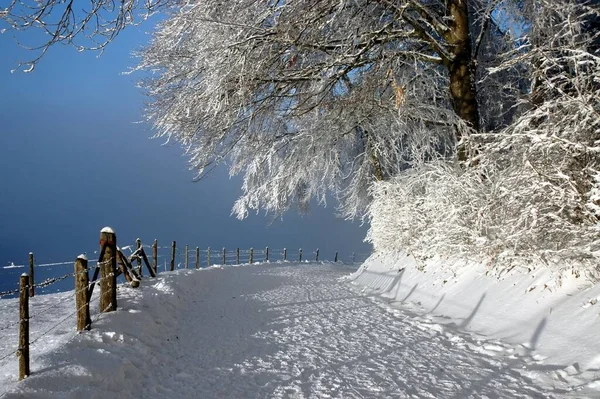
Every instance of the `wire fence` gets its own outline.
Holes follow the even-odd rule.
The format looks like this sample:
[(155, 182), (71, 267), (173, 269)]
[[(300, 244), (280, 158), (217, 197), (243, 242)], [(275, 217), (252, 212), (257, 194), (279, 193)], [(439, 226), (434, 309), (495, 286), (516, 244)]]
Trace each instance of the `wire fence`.
[[(97, 300), (106, 293), (93, 293), (94, 287), (108, 279), (107, 287), (114, 278), (115, 302), (116, 300), (116, 285), (130, 284), (135, 288), (145, 271), (154, 277), (161, 270), (197, 269), (220, 266), (274, 262), (285, 263), (330, 261), (345, 264), (363, 263), (371, 253), (323, 253), (319, 249), (309, 250), (286, 248), (206, 248), (179, 246), (174, 242), (169, 246), (158, 246), (156, 239), (153, 245), (143, 245), (139, 240), (134, 244), (115, 248), (111, 258), (104, 258), (106, 244), (98, 251), (90, 252), (99, 255), (98, 261), (90, 262), (90, 266), (80, 271), (75, 263), (84, 258), (87, 266), (87, 258), (81, 256), (74, 261), (35, 263), (33, 254), (29, 255), (29, 264), (11, 264), (0, 268), (9, 271), (29, 270), (29, 274), (22, 273), (14, 274), (15, 287), (0, 291), (0, 298), (14, 298), (18, 296), (20, 300), (0, 301), (0, 313), (3, 317), (0, 323), (0, 339), (4, 342), (19, 342), (17, 348), (0, 344), (0, 365), (16, 354), (22, 367), (23, 356), (27, 357), (26, 372), (20, 371), (20, 379), (29, 374), (29, 348), (37, 345), (54, 330), (62, 334), (75, 333), (76, 328), (87, 329), (116, 303), (109, 302), (102, 310)], [(89, 321), (81, 328), (80, 319), (84, 309), (88, 314)], [(100, 269), (110, 263), (113, 271), (108, 274), (99, 273)], [(51, 288), (59, 292), (51, 296), (35, 295), (36, 290), (42, 294), (51, 292)], [(85, 273), (86, 284), (77, 286), (77, 282)], [(75, 266), (74, 271), (64, 273), (67, 265)], [(87, 300), (76, 304), (78, 296), (83, 295)], [(26, 342), (23, 337), (23, 328), (27, 331)], [(23, 307), (24, 301), (27, 308), (25, 314)], [(34, 282), (36, 274), (40, 281)], [(76, 284), (73, 291), (73, 280)]]
[[(19, 301), (11, 300), (2, 303), (0, 311), (4, 317), (15, 316), (10, 320), (4, 320), (0, 327), (0, 336), (3, 343), (10, 342), (19, 343), (18, 347), (0, 352), (0, 365), (7, 359), (22, 352), (24, 346), (19, 341), (22, 327), (25, 322), (28, 328), (27, 347), (34, 347), (48, 334), (60, 328), (62, 329), (61, 334), (74, 333), (73, 320), (83, 306), (90, 305), (88, 303), (76, 309), (74, 305), (76, 295), (84, 291), (88, 293), (92, 285), (101, 282), (105, 277), (101, 277), (81, 288), (74, 291), (64, 292), (50, 296), (46, 295), (32, 297), (29, 290), (33, 287), (47, 287), (60, 282), (69, 278), (74, 278), (84, 273), (88, 275), (88, 270), (80, 272), (75, 272), (47, 279), (37, 284), (32, 284), (28, 281), (25, 285), (17, 289), (17, 294), (22, 294), (22, 290), (27, 291), (23, 294), (28, 297), (26, 318), (22, 313), (22, 305)], [(98, 307), (93, 305), (91, 310), (99, 316)], [(98, 267), (102, 262), (98, 261), (95, 266)], [(9, 293), (14, 294), (13, 289)], [(74, 265), (73, 261), (69, 264)]]
[[(161, 268), (166, 271), (170, 269), (170, 262), (173, 261), (174, 265), (173, 270), (189, 268), (201, 268), (215, 266), (270, 262), (303, 262), (328, 261), (346, 264), (357, 264), (362, 263), (372, 254), (364, 252), (344, 253), (337, 252), (325, 253), (319, 250), (304, 250), (300, 248), (247, 248), (215, 248), (197, 249), (188, 247), (184, 248), (175, 247), (175, 256), (167, 255), (159, 255), (162, 261)], [(174, 248), (165, 246), (159, 248), (172, 250)]]

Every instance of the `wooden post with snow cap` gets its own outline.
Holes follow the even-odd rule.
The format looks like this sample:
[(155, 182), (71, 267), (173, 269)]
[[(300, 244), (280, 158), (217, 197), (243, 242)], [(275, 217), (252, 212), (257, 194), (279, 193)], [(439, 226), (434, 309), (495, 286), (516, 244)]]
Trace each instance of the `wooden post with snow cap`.
[(117, 310), (116, 275), (117, 251), (117, 245), (116, 236), (113, 230), (109, 227), (106, 227), (101, 230), (100, 237), (100, 246), (105, 248), (103, 256), (100, 263), (100, 270), (101, 278), (100, 285), (101, 289), (100, 298), (100, 313), (108, 312)]
[(30, 252), (29, 255), (29, 293), (30, 297), (34, 297), (35, 293), (34, 272), (34, 256), (32, 252)]
[(253, 262), (253, 248), (250, 248), (249, 253), (249, 263), (252, 264)]
[(236, 250), (236, 264), (240, 265), (240, 251), (239, 246)]
[(355, 263), (355, 254), (353, 251), (352, 256), (352, 263)]
[(211, 249), (212, 248), (208, 247), (207, 252), (207, 267), (210, 267), (211, 265)]
[(224, 246), (222, 249), (222, 265), (226, 265), (226, 249)]
[(317, 247), (315, 255), (315, 261), (318, 262), (319, 258), (319, 250)]
[(159, 273), (158, 272), (158, 244), (157, 239), (155, 239), (152, 246), (152, 250), (153, 266), (155, 274)]
[(88, 266), (88, 258), (83, 254), (77, 257), (74, 267), (75, 281), (75, 296), (77, 315), (77, 331), (89, 330), (91, 326), (91, 321), (88, 297), (87, 294), (87, 288), (89, 283)]
[(269, 247), (266, 247), (265, 252), (265, 262), (269, 262)]
[(287, 250), (285, 247), (283, 250), (283, 261), (286, 261), (287, 259)]
[(186, 243), (185, 248), (185, 269), (188, 269), (189, 267), (189, 247)]
[(302, 260), (302, 250), (300, 247), (299, 252), (299, 262), (303, 261)]
[(334, 262), (338, 262), (338, 253), (336, 250), (335, 255)]
[(199, 247), (196, 247), (196, 254), (195, 269), (199, 269), (200, 263), (200, 251)]
[(136, 241), (137, 261), (137, 266), (138, 274), (141, 278), (143, 276), (142, 263), (141, 253), (142, 243), (140, 238), (137, 238)]
[(176, 241), (173, 241), (172, 244), (171, 258), (170, 265), (170, 271), (173, 271), (175, 268), (176, 247)]
[(27, 273), (23, 273), (20, 278), (20, 289), (19, 293), (20, 303), (20, 317), (19, 340), (18, 354), (19, 358), (19, 381), (30, 375), (29, 343), (29, 276)]

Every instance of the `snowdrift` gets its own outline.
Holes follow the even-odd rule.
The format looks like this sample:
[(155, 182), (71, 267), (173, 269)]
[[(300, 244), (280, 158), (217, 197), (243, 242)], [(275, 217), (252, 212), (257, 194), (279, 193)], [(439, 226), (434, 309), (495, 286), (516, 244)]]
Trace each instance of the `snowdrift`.
[(559, 274), (541, 266), (527, 270), (515, 268), (500, 275), (492, 273), (489, 269), (482, 265), (437, 258), (422, 263), (408, 254), (387, 252), (372, 255), (359, 270), (350, 277), (354, 283), (365, 287), (365, 291), (376, 292), (393, 304), (399, 304), (425, 316), (435, 319), (438, 323), (492, 337), (514, 344), (520, 349), (514, 356), (530, 356), (542, 366), (544, 371), (555, 370), (555, 379), (577, 378), (590, 381), (600, 367), (600, 344), (594, 332), (600, 330), (600, 304), (596, 304), (600, 296), (600, 285), (594, 285), (583, 277), (576, 274), (565, 273)]

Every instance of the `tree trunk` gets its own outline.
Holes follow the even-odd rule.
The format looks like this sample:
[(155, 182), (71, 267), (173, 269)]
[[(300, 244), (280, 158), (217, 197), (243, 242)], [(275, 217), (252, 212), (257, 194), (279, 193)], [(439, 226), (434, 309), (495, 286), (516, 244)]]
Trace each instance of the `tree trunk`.
[[(449, 32), (444, 35), (454, 59), (445, 61), (445, 65), (449, 71), (450, 85), (450, 92), (453, 104), (453, 108), (457, 115), (467, 122), (475, 130), (480, 130), (476, 88), (474, 78), (475, 74), (472, 56), (467, 0), (447, 0), (447, 9), (452, 19)], [(465, 162), (469, 155), (467, 149), (462, 146), (458, 148), (458, 159)], [(461, 140), (461, 135), (457, 132), (457, 139)]]

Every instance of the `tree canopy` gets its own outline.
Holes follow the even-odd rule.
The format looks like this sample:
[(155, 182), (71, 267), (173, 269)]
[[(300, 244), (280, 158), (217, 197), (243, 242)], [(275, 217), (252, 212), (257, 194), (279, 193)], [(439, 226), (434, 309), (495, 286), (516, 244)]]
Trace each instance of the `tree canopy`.
[(380, 248), (406, 247), (422, 253), (459, 251), (497, 256), (500, 252), (524, 257), (600, 259), (599, 223), (600, 213), (600, 57), (600, 0), (234, 0), (121, 2), (91, 1), (89, 10), (74, 11), (73, 1), (51, 0), (36, 1), (14, 0), (0, 14), (13, 30), (40, 28), (51, 38), (40, 46), (41, 55), (55, 43), (74, 43), (82, 37), (92, 41), (78, 46), (102, 48), (127, 26), (159, 10), (165, 15), (148, 46), (138, 52), (140, 70), (148, 72), (139, 84), (149, 97), (147, 115), (158, 136), (182, 144), (199, 179), (218, 164), (228, 163), (231, 175), (243, 174), (243, 193), (234, 206), (234, 213), (242, 219), (250, 211), (265, 210), (278, 216), (291, 208), (306, 209), (313, 199), (324, 202), (333, 195), (339, 205), (340, 214), (346, 218), (369, 217), (373, 225), (369, 237)]

